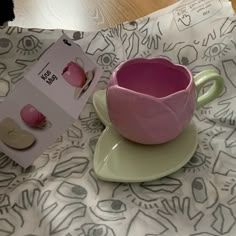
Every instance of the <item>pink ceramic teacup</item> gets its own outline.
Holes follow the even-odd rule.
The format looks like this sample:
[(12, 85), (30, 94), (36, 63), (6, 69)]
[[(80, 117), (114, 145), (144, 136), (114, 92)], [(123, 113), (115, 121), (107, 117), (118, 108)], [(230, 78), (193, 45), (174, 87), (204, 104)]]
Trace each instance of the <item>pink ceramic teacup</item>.
[(46, 116), (43, 114), (36, 108), (32, 105), (31, 104), (27, 104), (21, 109), (20, 114), (21, 118), (24, 122), (26, 124), (30, 127), (38, 128), (42, 128), (42, 129), (46, 128), (50, 128), (51, 126), (51, 122), (47, 120)]
[[(173, 63), (165, 58), (160, 57), (148, 59), (137, 58), (126, 61), (120, 64), (115, 70), (112, 75), (108, 85), (106, 97), (107, 101), (108, 113), (112, 124), (119, 133), (126, 138), (135, 142), (143, 144), (158, 144), (170, 141), (178, 136), (189, 123), (193, 117), (194, 111), (210, 102), (219, 96), (223, 89), (224, 85), (223, 78), (213, 70), (206, 70), (199, 73), (193, 78), (192, 74), (185, 66)], [(213, 82), (211, 88), (203, 95), (199, 96), (199, 90), (209, 82)]]

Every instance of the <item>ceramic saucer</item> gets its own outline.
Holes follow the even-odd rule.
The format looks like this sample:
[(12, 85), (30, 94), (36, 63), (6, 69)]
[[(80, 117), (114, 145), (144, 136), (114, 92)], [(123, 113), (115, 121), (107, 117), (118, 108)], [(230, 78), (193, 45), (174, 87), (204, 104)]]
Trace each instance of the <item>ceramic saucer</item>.
[(141, 182), (154, 180), (168, 175), (176, 171), (185, 165), (192, 157), (196, 149), (198, 144), (197, 131), (195, 125), (192, 123), (174, 140), (164, 144), (158, 145), (143, 145), (132, 142), (120, 136), (112, 126), (107, 112), (106, 101), (106, 91), (104, 90), (96, 91), (93, 97), (93, 103), (98, 116), (106, 127), (99, 139), (96, 146), (94, 156), (94, 170), (98, 178), (108, 181), (119, 182)]

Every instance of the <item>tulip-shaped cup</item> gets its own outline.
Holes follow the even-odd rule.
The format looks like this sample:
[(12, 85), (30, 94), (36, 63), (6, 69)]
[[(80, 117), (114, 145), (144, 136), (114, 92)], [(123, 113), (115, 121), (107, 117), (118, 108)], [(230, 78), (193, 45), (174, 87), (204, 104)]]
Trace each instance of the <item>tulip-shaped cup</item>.
[[(205, 70), (193, 77), (190, 71), (185, 66), (173, 63), (165, 58), (159, 57), (150, 59), (138, 58), (129, 60), (122, 63), (118, 66), (112, 74), (107, 90), (106, 96), (107, 102), (108, 112), (111, 122), (116, 130), (124, 137), (132, 141), (143, 144), (159, 144), (167, 142), (176, 138), (186, 127), (192, 119), (195, 109), (198, 109), (218, 97), (224, 88), (224, 82), (222, 77), (213, 70)], [(209, 82), (213, 83), (206, 93), (200, 96), (198, 91)]]

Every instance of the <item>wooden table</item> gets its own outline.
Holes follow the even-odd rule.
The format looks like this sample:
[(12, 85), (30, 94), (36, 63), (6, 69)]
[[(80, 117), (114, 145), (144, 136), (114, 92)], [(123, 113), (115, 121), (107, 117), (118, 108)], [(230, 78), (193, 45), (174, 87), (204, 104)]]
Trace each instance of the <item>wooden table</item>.
[[(133, 20), (165, 7), (176, 2), (178, 0), (14, 0), (15, 4), (15, 10), (16, 18), (14, 22), (10, 22), (9, 25), (17, 25), (22, 27), (43, 28), (61, 28), (66, 29), (88, 31), (100, 29), (106, 27), (110, 27), (128, 20)], [(232, 0), (232, 2), (235, 10), (236, 8), (236, 0)]]

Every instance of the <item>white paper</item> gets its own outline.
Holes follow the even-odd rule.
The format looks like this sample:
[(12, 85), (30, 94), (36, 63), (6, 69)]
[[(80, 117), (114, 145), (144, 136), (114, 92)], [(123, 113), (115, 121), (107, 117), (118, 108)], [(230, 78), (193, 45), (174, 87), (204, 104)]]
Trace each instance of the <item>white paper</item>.
[[(24, 75), (25, 79), (21, 81), (18, 85), (7, 97), (0, 105), (0, 123), (6, 118), (11, 118), (23, 130), (28, 132), (35, 137), (35, 141), (33, 145), (24, 149), (17, 149), (8, 145), (2, 139), (0, 143), (0, 149), (22, 167), (26, 168), (51, 145), (55, 142), (57, 138), (65, 132), (78, 118), (87, 101), (94, 89), (100, 77), (101, 72), (94, 62), (89, 59), (80, 48), (69, 38), (65, 35), (62, 35), (53, 46), (40, 57), (39, 61), (35, 62), (31, 69)], [(86, 86), (85, 85), (79, 90), (84, 91), (79, 97), (75, 97), (75, 92), (77, 88), (66, 81), (63, 77), (62, 72), (69, 62), (74, 62), (78, 65), (77, 60), (80, 60), (83, 72), (93, 72), (93, 76), (91, 79), (91, 83)], [(25, 123), (21, 116), (21, 111), (28, 103), (34, 107), (46, 117), (46, 126), (42, 128), (40, 127), (33, 127)]]

